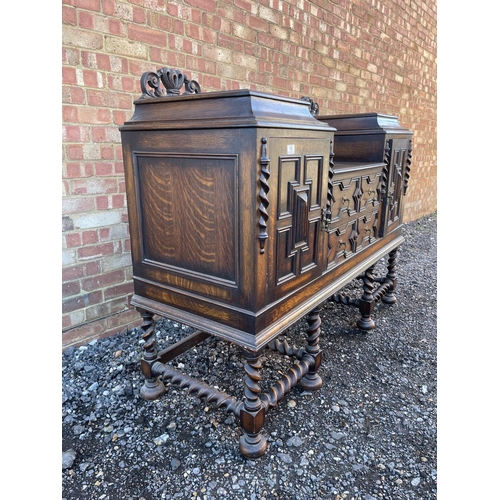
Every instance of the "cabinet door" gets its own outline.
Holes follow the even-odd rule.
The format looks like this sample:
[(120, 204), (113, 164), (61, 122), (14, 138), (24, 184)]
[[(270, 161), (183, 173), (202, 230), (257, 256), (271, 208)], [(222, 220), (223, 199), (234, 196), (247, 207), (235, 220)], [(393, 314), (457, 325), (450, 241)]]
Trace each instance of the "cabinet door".
[(330, 154), (330, 137), (321, 139), (285, 138), (272, 138), (269, 142), (269, 153), (272, 182), (272, 189), (275, 199), (271, 200), (274, 238), (273, 251), (274, 255), (271, 265), (272, 271), (268, 277), (268, 286), (280, 296), (321, 275), (326, 268), (326, 260), (324, 254), (324, 234), (322, 230), (322, 211), (327, 204), (328, 173)]
[(384, 170), (383, 204), (384, 204), (382, 211), (383, 217), (380, 236), (384, 236), (400, 225), (402, 220), (403, 177), (408, 154), (409, 140), (408, 138), (391, 139), (386, 140), (385, 159), (386, 166)]

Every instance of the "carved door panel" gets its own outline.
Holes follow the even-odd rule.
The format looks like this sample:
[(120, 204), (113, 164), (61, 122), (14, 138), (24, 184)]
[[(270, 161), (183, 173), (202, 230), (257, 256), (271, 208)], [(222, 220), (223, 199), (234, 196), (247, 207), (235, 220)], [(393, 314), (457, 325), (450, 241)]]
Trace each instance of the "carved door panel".
[(324, 234), (321, 227), (322, 209), (326, 206), (328, 182), (329, 140), (312, 139), (308, 140), (295, 138), (285, 139), (274, 138), (270, 143), (269, 154), (271, 161), (271, 172), (276, 172), (276, 180), (275, 219), (274, 273), (272, 287), (282, 291), (289, 291), (302, 283), (320, 275), (326, 268), (324, 256)]
[(327, 267), (331, 268), (350, 258), (354, 254), (374, 242), (379, 232), (379, 218), (383, 164), (371, 164), (367, 166), (356, 164), (338, 163), (333, 170), (332, 182), (331, 218), (328, 228), (327, 259)]
[(382, 233), (381, 236), (387, 234), (395, 228), (401, 223), (403, 186), (408, 150), (408, 146), (409, 142), (407, 138), (402, 139), (390, 139), (386, 141), (385, 160), (386, 164), (385, 175), (383, 218), (384, 218), (381, 228)]

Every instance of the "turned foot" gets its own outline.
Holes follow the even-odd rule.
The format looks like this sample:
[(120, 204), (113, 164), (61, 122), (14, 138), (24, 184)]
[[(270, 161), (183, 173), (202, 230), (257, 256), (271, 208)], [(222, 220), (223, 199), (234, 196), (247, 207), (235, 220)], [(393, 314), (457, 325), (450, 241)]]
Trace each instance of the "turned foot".
[(140, 395), (143, 399), (148, 400), (156, 400), (166, 392), (165, 384), (158, 378), (154, 379), (150, 379), (146, 378), (144, 383), (140, 390)]

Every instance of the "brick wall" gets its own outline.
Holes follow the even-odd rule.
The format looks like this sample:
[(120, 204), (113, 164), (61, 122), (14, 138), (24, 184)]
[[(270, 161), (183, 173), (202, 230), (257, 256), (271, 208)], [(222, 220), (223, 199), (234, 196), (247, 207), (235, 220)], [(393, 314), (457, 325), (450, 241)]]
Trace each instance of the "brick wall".
[(405, 220), (413, 220), (436, 210), (437, 159), (436, 126), (436, 2), (425, 0), (316, 0), (263, 0), (255, 2), (247, 0), (63, 0), (62, 14), (63, 140), (63, 233), (62, 308), (63, 348), (115, 333), (138, 324), (138, 314), (128, 306), (132, 291), (130, 250), (119, 126), (133, 114), (133, 100), (141, 96), (139, 81), (141, 73), (166, 66), (186, 71), (187, 76), (198, 81), (203, 91), (248, 88), (291, 97), (311, 96), (319, 104), (321, 114), (360, 113), (374, 111), (398, 115), (401, 124), (414, 131), (412, 176), (405, 207)]

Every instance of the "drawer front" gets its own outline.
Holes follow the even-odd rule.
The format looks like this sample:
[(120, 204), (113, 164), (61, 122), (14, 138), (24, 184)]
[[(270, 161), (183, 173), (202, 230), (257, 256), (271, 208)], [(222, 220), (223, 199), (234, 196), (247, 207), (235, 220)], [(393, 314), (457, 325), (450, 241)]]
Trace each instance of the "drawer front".
[(378, 237), (380, 225), (381, 192), (383, 168), (381, 164), (376, 166), (355, 168), (357, 167), (334, 169), (332, 184), (332, 213), (331, 220), (328, 226), (327, 264), (328, 270), (348, 259), (361, 250), (374, 243)]

